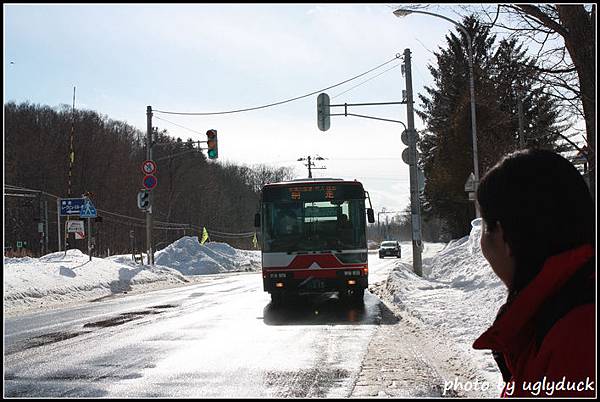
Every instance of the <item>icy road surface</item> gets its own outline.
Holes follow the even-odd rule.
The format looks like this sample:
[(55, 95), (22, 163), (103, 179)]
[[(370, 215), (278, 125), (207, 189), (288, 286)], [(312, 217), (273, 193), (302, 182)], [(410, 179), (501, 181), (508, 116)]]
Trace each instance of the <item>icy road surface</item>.
[[(347, 397), (352, 395), (369, 343), (380, 325), (386, 325), (379, 298), (366, 291), (364, 308), (354, 308), (343, 305), (334, 294), (306, 297), (291, 305), (277, 309), (271, 309), (269, 295), (263, 291), (260, 273), (204, 275), (196, 284), (137, 295), (117, 295), (74, 307), (12, 317), (5, 320), (5, 366), (4, 377), (5, 397)], [(397, 262), (395, 258), (382, 260), (370, 253), (370, 284), (384, 280)], [(403, 247), (403, 253), (410, 254), (409, 249)]]

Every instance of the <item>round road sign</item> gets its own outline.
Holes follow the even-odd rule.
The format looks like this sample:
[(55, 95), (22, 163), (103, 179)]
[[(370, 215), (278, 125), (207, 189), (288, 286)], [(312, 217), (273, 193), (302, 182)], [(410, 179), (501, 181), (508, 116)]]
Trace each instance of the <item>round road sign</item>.
[(157, 180), (155, 176), (151, 175), (146, 175), (143, 180), (143, 184), (145, 188), (149, 190), (153, 189), (156, 185), (157, 184)]
[(142, 165), (142, 172), (148, 175), (152, 175), (156, 170), (156, 165), (154, 161), (150, 160), (145, 160)]

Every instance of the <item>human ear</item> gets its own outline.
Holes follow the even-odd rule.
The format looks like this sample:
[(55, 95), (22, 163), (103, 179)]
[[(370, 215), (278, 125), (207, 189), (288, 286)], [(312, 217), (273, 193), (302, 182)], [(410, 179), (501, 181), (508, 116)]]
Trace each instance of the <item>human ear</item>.
[(506, 239), (502, 225), (498, 220), (497, 224), (497, 228), (498, 232), (497, 233), (498, 237), (502, 239), (503, 245), (503, 249), (505, 253), (505, 255), (512, 258), (513, 256), (512, 250), (509, 244)]

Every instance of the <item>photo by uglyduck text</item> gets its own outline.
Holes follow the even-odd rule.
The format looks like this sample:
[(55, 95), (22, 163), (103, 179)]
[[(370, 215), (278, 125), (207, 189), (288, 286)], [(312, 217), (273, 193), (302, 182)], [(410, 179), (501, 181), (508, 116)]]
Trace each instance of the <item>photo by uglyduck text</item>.
[[(588, 377), (584, 380), (580, 381), (567, 381), (565, 376), (560, 380), (549, 380), (544, 376), (540, 381), (525, 381), (519, 384), (511, 381), (506, 383), (501, 381), (496, 386), (499, 392), (503, 391), (506, 396), (525, 393), (535, 396), (552, 396), (555, 392), (584, 393), (595, 392), (595, 381)], [(452, 393), (460, 391), (486, 391), (490, 389), (491, 385), (489, 382), (477, 380), (464, 382), (456, 378), (452, 381), (445, 381), (442, 395), (445, 396), (450, 392)]]

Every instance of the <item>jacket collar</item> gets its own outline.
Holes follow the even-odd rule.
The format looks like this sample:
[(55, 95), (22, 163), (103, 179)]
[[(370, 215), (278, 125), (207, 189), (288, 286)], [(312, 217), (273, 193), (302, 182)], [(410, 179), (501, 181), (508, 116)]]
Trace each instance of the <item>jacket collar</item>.
[(532, 319), (539, 309), (543, 302), (556, 293), (579, 268), (595, 254), (592, 245), (587, 244), (548, 258), (545, 262), (540, 272), (527, 287), (525, 287), (507, 308), (505, 313), (486, 331), (473, 344), (473, 349), (491, 349), (499, 351), (505, 351), (513, 344), (524, 328)]

